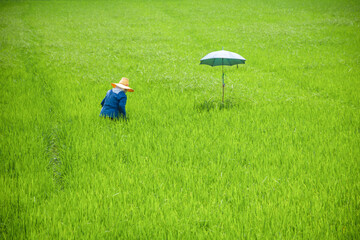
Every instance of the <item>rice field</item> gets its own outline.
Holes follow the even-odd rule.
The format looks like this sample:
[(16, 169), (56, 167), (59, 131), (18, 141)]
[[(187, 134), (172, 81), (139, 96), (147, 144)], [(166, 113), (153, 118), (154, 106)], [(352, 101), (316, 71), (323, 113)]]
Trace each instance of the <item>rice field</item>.
[[(113, 1), (0, 1), (0, 78), (1, 82), (0, 167), (0, 239), (360, 239), (360, 223), (360, 3), (355, 0), (284, 1), (268, 0), (191, 1), (187, 0)], [(113, 121), (99, 117), (101, 102), (113, 82), (118, 82), (126, 76), (135, 92), (127, 94), (127, 121)], [(246, 64), (225, 68), (225, 102), (222, 103), (221, 67), (199, 65), (201, 57), (223, 48), (247, 58)]]

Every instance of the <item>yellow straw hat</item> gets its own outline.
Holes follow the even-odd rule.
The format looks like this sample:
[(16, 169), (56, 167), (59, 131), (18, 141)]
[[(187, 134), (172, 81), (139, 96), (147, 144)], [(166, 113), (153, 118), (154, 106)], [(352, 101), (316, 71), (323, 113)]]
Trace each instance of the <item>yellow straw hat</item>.
[(118, 83), (114, 83), (110, 84), (115, 88), (116, 87), (118, 87), (122, 89), (128, 90), (130, 92), (134, 92), (134, 90), (133, 89), (129, 87), (129, 79), (128, 79), (124, 77), (120, 80), (120, 82)]

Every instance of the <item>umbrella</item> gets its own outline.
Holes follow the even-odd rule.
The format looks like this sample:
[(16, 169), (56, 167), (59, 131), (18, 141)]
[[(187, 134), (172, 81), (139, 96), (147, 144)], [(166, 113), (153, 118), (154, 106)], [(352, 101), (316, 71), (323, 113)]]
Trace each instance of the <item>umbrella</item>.
[(222, 50), (218, 51), (216, 51), (208, 54), (200, 60), (200, 64), (204, 64), (212, 66), (222, 66), (222, 78), (223, 92), (222, 101), (224, 104), (224, 89), (225, 85), (224, 80), (224, 65), (233, 66), (231, 65), (245, 64), (246, 59), (239, 55), (239, 54), (228, 51)]

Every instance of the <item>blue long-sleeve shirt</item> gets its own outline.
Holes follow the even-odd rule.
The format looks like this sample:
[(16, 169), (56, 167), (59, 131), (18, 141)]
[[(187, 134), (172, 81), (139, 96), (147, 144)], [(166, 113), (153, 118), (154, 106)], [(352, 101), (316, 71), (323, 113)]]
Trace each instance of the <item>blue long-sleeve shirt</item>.
[(108, 91), (105, 97), (102, 101), (101, 103), (102, 107), (100, 114), (100, 116), (108, 117), (113, 118), (117, 118), (121, 117), (126, 118), (126, 112), (125, 107), (127, 99), (127, 97), (123, 90), (120, 90), (115, 88)]

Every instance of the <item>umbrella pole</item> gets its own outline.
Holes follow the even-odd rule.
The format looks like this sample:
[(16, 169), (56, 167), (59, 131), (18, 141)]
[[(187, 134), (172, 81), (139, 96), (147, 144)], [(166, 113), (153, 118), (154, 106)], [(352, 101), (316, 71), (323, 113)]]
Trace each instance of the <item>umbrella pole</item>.
[(224, 105), (224, 89), (225, 85), (224, 80), (224, 68), (222, 64), (222, 85), (223, 89), (222, 102)]

